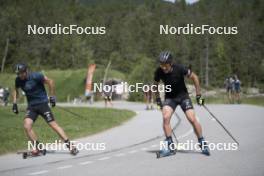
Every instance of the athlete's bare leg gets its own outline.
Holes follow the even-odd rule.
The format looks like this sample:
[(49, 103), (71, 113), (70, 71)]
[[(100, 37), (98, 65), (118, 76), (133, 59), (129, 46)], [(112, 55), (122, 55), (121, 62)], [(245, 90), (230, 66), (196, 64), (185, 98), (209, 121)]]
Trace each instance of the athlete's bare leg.
[(172, 108), (170, 106), (166, 106), (166, 105), (162, 108), (163, 124), (163, 129), (166, 137), (167, 137), (171, 136), (172, 130), (170, 123), (171, 118), (174, 112)]
[(196, 117), (195, 113), (193, 109), (190, 109), (186, 111), (185, 114), (188, 120), (191, 124), (193, 127), (195, 133), (197, 137), (197, 138), (201, 138), (202, 136), (202, 128)]
[(34, 124), (33, 120), (27, 117), (24, 119), (24, 129), (28, 138), (32, 141), (32, 142), (37, 141), (37, 137), (35, 133), (32, 128), (33, 126), (33, 122)]
[(56, 121), (51, 121), (50, 123), (49, 121), (49, 126), (61, 137), (64, 141), (68, 139), (68, 138), (64, 131), (58, 124)]

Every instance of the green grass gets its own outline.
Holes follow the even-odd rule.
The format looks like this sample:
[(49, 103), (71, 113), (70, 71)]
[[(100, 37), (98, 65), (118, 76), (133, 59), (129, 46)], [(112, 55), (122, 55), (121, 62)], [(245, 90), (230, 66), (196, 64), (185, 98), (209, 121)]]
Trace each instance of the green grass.
[[(253, 105), (264, 106), (264, 97), (242, 97), (241, 102), (242, 100), (242, 104), (249, 104)], [(220, 96), (218, 97), (206, 97), (206, 103), (211, 104), (209, 103), (214, 104), (227, 104), (229, 103), (226, 96)]]
[[(108, 109), (94, 108), (66, 108), (71, 111), (79, 114), (83, 116), (82, 118), (74, 116), (73, 115), (58, 108), (54, 108), (53, 111), (55, 118), (58, 123), (65, 131), (71, 139), (82, 137), (89, 135), (94, 134), (121, 124), (129, 119), (135, 115), (135, 113), (131, 111), (125, 110)], [(10, 111), (11, 107), (0, 107), (0, 139), (1, 143), (0, 148), (0, 154), (16, 151), (27, 147), (27, 139), (24, 132), (23, 127), (23, 117), (25, 113), (21, 112), (17, 116)], [(53, 142), (59, 138), (55, 132), (53, 132), (40, 115), (35, 123), (33, 128), (37, 134), (41, 142)], [(26, 108), (20, 107), (22, 109)]]
[[(83, 96), (85, 91), (85, 81), (87, 69), (79, 69), (77, 70), (46, 70), (48, 71), (43, 70), (42, 72), (47, 76), (55, 81), (56, 90), (56, 94), (58, 101), (67, 101), (68, 96), (71, 100), (75, 97)], [(0, 74), (0, 85), (6, 87), (13, 88), (14, 86), (15, 74), (11, 74), (3, 73), (5, 74)], [(104, 69), (102, 68), (97, 68), (94, 74), (93, 81), (94, 82), (99, 82), (103, 79), (104, 73)], [(109, 78), (114, 78), (118, 79), (125, 80), (125, 75), (118, 71), (114, 70), (109, 70), (108, 77)]]
[(250, 98), (246, 98), (242, 99), (242, 103), (255, 105), (264, 106), (264, 97), (252, 97)]

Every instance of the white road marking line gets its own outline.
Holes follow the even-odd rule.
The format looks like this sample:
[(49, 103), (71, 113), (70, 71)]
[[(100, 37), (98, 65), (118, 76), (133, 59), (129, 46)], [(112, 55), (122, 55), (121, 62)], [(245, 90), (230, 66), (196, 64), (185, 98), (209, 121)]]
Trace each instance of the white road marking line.
[(177, 147), (177, 150), (185, 150), (185, 148), (183, 146), (177, 145), (176, 149)]
[(56, 169), (60, 170), (70, 168), (74, 166), (70, 165), (66, 165), (64, 166), (59, 167)]
[(48, 170), (44, 170), (40, 171), (27, 174), (29, 175), (38, 175), (43, 174), (49, 172)]
[(145, 151), (149, 148), (144, 148), (146, 147), (142, 148), (139, 150)]
[(91, 164), (94, 162), (92, 161), (87, 161), (79, 163), (80, 165), (84, 165)]
[(154, 148), (158, 146), (155, 144), (150, 146), (152, 147), (150, 148)]
[(101, 161), (106, 160), (111, 158), (109, 157), (102, 157), (104, 158), (100, 158), (97, 160)]
[(121, 157), (127, 155), (123, 153), (120, 153), (115, 155), (117, 157)]
[(133, 150), (128, 152), (130, 154), (132, 154), (137, 152), (137, 150)]

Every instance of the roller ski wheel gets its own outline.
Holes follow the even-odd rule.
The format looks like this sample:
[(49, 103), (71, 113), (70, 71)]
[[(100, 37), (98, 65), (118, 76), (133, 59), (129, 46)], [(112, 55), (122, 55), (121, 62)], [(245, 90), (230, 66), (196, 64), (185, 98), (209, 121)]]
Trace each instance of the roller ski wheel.
[(36, 151), (28, 151), (22, 152), (22, 158), (25, 159), (29, 158), (30, 157), (31, 158), (32, 157), (45, 156), (47, 151), (46, 150), (45, 148), (44, 150)]
[(74, 149), (70, 150), (71, 155), (75, 156), (75, 154), (76, 156), (79, 152), (77, 148), (72, 148)]

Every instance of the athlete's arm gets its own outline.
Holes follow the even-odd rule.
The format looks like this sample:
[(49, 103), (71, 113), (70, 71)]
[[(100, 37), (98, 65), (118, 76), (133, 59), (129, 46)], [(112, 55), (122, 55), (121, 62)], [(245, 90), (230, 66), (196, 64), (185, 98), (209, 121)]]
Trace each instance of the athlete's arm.
[(191, 72), (191, 74), (187, 77), (193, 81), (196, 91), (196, 95), (201, 95), (201, 91), (199, 79), (197, 75), (193, 72)]
[(55, 96), (55, 85), (53, 80), (45, 76), (44, 77), (44, 84), (47, 84), (49, 89), (49, 95), (51, 96)]
[(15, 88), (12, 95), (13, 95), (13, 103), (16, 104), (17, 102), (18, 96), (19, 98), (19, 93), (18, 88)]
[(19, 95), (19, 93), (18, 88), (15, 88), (13, 92), (13, 102), (12, 111), (16, 114), (18, 114), (19, 113), (17, 103), (17, 99)]
[(156, 100), (156, 102), (160, 109), (162, 109), (163, 106), (162, 103), (160, 96), (160, 93), (158, 89), (159, 82), (155, 81), (154, 82), (154, 88)]

